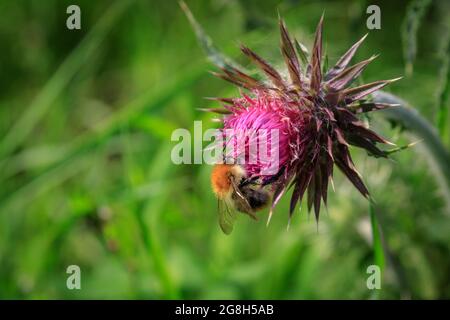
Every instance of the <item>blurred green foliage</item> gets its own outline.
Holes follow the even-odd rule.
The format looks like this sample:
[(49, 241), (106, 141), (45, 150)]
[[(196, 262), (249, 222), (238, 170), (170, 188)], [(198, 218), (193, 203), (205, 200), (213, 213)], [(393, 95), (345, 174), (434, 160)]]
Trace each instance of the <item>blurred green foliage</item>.
[[(269, 227), (265, 226), (266, 211), (257, 223), (242, 215), (230, 236), (222, 235), (217, 223), (216, 202), (209, 188), (210, 167), (206, 165), (173, 165), (170, 159), (172, 130), (181, 127), (191, 129), (194, 120), (203, 120), (204, 129), (215, 126), (210, 115), (199, 112), (195, 108), (216, 106), (204, 96), (232, 96), (237, 90), (207, 73), (215, 67), (208, 63), (187, 20), (176, 1), (131, 0), (127, 1), (76, 1), (82, 11), (82, 30), (70, 31), (65, 27), (66, 9), (73, 1), (4, 1), (0, 2), (0, 86), (0, 298), (38, 299), (123, 298), (257, 299), (382, 298), (450, 298), (450, 211), (420, 145), (394, 155), (392, 160), (374, 159), (359, 151), (354, 152), (355, 162), (373, 193), (384, 240), (386, 259), (381, 291), (375, 294), (366, 287), (366, 268), (374, 262), (369, 205), (339, 172), (335, 178), (336, 192), (330, 192), (329, 207), (317, 225), (304, 208), (294, 216), (291, 228), (287, 231), (288, 196), (278, 207)], [(278, 46), (277, 9), (284, 18), (292, 33), (310, 46), (316, 23), (325, 9), (324, 40), (331, 63), (367, 31), (365, 9), (373, 1), (268, 1), (207, 0), (186, 2), (218, 46), (228, 55), (248, 65), (240, 55), (237, 43), (244, 42), (272, 62), (281, 64)], [(447, 1), (436, 0), (428, 6), (414, 35), (416, 47), (413, 74), (387, 89), (412, 103), (431, 123), (438, 121), (443, 140), (449, 148), (448, 48), (450, 12)], [(364, 81), (396, 77), (405, 73), (403, 27), (409, 1), (375, 1), (382, 11), (382, 29), (372, 31), (357, 55), (356, 60), (378, 53), (382, 54), (364, 73)], [(373, 113), (370, 122), (399, 146), (415, 139)], [(66, 285), (66, 267), (75, 264), (82, 269), (82, 290), (67, 290)]]

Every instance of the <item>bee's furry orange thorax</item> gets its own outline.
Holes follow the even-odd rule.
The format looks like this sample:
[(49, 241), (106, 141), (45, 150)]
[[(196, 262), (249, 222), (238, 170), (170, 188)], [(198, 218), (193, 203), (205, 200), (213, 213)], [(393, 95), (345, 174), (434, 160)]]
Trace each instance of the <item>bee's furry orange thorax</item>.
[(213, 167), (211, 175), (211, 183), (213, 191), (218, 198), (224, 198), (232, 189), (231, 182), (229, 176), (231, 171), (232, 165), (224, 164), (218, 164)]

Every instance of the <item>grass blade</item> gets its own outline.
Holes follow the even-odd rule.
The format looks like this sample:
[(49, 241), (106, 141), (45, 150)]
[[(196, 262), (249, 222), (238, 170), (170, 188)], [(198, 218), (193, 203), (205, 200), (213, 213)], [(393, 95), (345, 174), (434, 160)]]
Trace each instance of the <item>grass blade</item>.
[(450, 91), (450, 25), (447, 33), (446, 42), (442, 52), (440, 75), (439, 85), (440, 84), (437, 95), (437, 114), (436, 125), (438, 129), (440, 136), (447, 144), (450, 143), (449, 138), (450, 134), (449, 125), (449, 115)]
[(402, 25), (402, 30), (403, 52), (404, 57), (405, 61), (405, 71), (408, 76), (412, 75), (413, 71), (413, 65), (416, 57), (417, 51), (417, 33), (420, 26), (423, 18), (428, 8), (431, 3), (431, 0), (412, 0), (407, 8), (406, 15)]
[(228, 69), (230, 66), (243, 71), (246, 69), (244, 68), (234, 61), (226, 56), (215, 47), (211, 39), (201, 26), (197, 21), (192, 13), (189, 8), (184, 1), (179, 1), (180, 7), (181, 7), (189, 21), (196, 35), (198, 41), (202, 49), (206, 54), (209, 60), (215, 65), (223, 69)]
[(99, 47), (102, 41), (106, 36), (108, 32), (132, 1), (116, 1), (108, 10), (88, 34), (66, 59), (48, 81), (28, 108), (24, 112), (22, 116), (12, 127), (4, 138), (0, 147), (0, 159), (14, 151), (17, 146), (24, 142), (28, 135), (32, 132), (36, 125), (42, 118), (55, 100), (63, 91), (77, 72), (89, 58)]

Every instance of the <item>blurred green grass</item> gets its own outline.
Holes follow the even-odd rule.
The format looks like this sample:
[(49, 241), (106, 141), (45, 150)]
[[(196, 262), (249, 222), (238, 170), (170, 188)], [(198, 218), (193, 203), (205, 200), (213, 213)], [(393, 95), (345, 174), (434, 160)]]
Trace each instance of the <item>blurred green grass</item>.
[[(1, 58), (0, 63), (0, 136), (0, 298), (40, 299), (45, 298), (179, 298), (266, 299), (371, 298), (373, 293), (366, 288), (366, 269), (373, 261), (369, 205), (338, 172), (335, 178), (336, 193), (330, 192), (329, 207), (318, 226), (303, 208), (295, 214), (290, 230), (286, 231), (288, 201), (282, 201), (269, 227), (241, 216), (231, 236), (223, 236), (217, 224), (216, 202), (209, 188), (210, 167), (203, 165), (173, 165), (170, 160), (172, 129), (180, 127), (191, 128), (194, 120), (203, 120), (203, 128), (214, 127), (210, 116), (195, 109), (211, 105), (204, 96), (229, 96), (236, 93), (235, 89), (208, 74), (213, 68), (206, 60), (186, 19), (176, 1), (78, 1), (82, 14), (82, 30), (69, 32), (65, 27), (67, 1), (0, 1), (0, 10), (5, 13), (0, 25)], [(450, 298), (450, 229), (449, 214), (420, 146), (393, 156), (393, 161), (373, 159), (355, 149), (355, 161), (373, 193), (388, 251), (380, 298)], [(279, 62), (277, 23), (277, 8), (297, 37), (310, 46), (317, 21), (325, 8), (324, 38), (331, 63), (358, 38), (365, 33), (366, 1), (206, 1), (187, 1), (191, 9), (218, 46), (227, 54), (248, 65), (238, 52), (238, 42), (245, 42), (273, 62)], [(410, 102), (430, 121), (434, 122), (448, 101), (435, 104), (442, 84), (440, 49), (446, 40), (442, 31), (450, 16), (444, 1), (433, 1), (417, 32), (417, 51), (413, 74), (388, 89)], [(404, 74), (402, 23), (409, 1), (378, 1), (382, 11), (382, 29), (372, 31), (355, 59), (361, 59), (376, 53), (382, 54), (364, 73), (364, 81), (395, 77)], [(398, 128), (392, 128), (374, 113), (371, 120), (384, 134), (399, 145), (412, 139)], [(66, 267), (72, 264), (80, 265), (82, 272), (82, 289), (71, 291), (66, 288)], [(449, 148), (449, 138), (443, 137)]]

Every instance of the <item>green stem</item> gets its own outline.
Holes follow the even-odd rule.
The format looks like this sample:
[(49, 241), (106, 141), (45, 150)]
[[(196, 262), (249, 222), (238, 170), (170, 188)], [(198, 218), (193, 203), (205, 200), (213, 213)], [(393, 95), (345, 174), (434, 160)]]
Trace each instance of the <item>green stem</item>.
[[(380, 267), (382, 281), (386, 265), (390, 267), (394, 274), (400, 290), (400, 298), (405, 299), (410, 299), (411, 295), (410, 290), (405, 275), (404, 269), (397, 257), (392, 252), (389, 248), (386, 238), (386, 234), (384, 233), (386, 222), (377, 205), (371, 199), (369, 206), (369, 213), (372, 231), (373, 243), (374, 264)], [(380, 298), (380, 290), (375, 290), (374, 293), (373, 298), (378, 299)]]
[(372, 229), (373, 244), (374, 252), (374, 261), (376, 265), (380, 268), (382, 272), (384, 271), (385, 261), (385, 257), (381, 235), (380, 226), (378, 220), (376, 216), (374, 205), (371, 201), (369, 209)]
[[(385, 263), (385, 253), (382, 239), (381, 226), (377, 218), (373, 202), (371, 201), (369, 205), (369, 209), (370, 217), (372, 232), (373, 248), (374, 260), (374, 264), (380, 268), (381, 274), (381, 278), (383, 278)], [(380, 294), (379, 290), (375, 290), (374, 295), (375, 300), (380, 298)]]
[(397, 106), (380, 111), (380, 114), (384, 115), (387, 119), (392, 120), (400, 124), (412, 134), (424, 141), (420, 145), (427, 150), (426, 155), (433, 173), (442, 191), (444, 199), (450, 209), (450, 156), (449, 152), (445, 147), (436, 130), (426, 119), (421, 116), (417, 110), (411, 107), (408, 103), (392, 94), (380, 91), (373, 94), (375, 101), (381, 103), (399, 104)]

